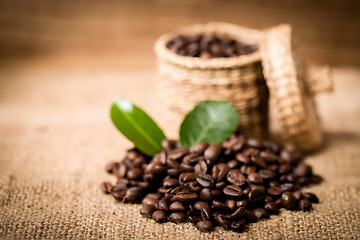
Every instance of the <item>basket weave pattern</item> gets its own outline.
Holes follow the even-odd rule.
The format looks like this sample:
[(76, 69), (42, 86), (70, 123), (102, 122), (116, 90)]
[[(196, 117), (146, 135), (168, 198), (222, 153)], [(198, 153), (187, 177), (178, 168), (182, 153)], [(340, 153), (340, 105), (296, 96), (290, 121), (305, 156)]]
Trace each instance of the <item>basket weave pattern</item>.
[[(159, 87), (162, 101), (166, 108), (170, 111), (183, 116), (187, 112), (193, 108), (199, 102), (205, 100), (220, 100), (229, 101), (239, 111), (239, 129), (243, 134), (256, 137), (263, 138), (267, 137), (268, 107), (268, 100), (269, 96), (262, 71), (260, 51), (253, 52), (252, 54), (229, 58), (216, 58), (208, 60), (203, 60), (199, 58), (181, 56), (174, 53), (166, 48), (166, 44), (172, 36), (171, 34), (165, 34), (159, 38), (155, 45), (155, 51), (158, 58), (157, 62), (160, 75)], [(262, 33), (258, 31), (244, 28), (235, 25), (223, 23), (211, 23), (204, 25), (195, 25), (178, 30), (176, 33), (185, 34), (214, 34), (220, 37), (228, 37), (247, 44), (258, 44)]]

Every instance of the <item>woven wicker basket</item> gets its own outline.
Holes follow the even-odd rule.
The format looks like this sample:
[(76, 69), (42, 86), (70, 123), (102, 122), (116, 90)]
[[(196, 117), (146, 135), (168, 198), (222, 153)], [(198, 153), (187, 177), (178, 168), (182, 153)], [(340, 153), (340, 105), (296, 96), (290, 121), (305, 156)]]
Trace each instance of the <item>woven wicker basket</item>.
[(259, 51), (246, 55), (228, 58), (217, 58), (206, 60), (194, 57), (181, 56), (173, 52), (166, 48), (166, 43), (170, 40), (174, 33), (187, 35), (198, 34), (213, 34), (219, 37), (228, 37), (243, 43), (253, 45), (258, 45), (262, 36), (262, 32), (237, 26), (232, 24), (222, 23), (210, 23), (208, 24), (199, 24), (180, 29), (172, 33), (162, 35), (155, 43), (155, 52), (157, 56), (157, 63), (160, 76), (159, 85), (162, 102), (169, 111), (176, 113), (183, 117), (185, 113), (192, 109), (199, 102), (207, 99), (228, 101), (235, 107), (239, 113), (239, 121), (238, 126), (240, 131), (245, 135), (261, 138), (266, 138), (268, 133), (268, 101), (269, 95), (262, 71), (261, 59), (261, 55)]

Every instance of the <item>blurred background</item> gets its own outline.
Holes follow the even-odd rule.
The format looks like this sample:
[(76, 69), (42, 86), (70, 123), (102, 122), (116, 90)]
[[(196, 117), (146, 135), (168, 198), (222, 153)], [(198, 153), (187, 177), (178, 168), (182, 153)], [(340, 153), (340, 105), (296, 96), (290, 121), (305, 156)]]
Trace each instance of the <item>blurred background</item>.
[(70, 66), (115, 67), (128, 69), (133, 68), (155, 68), (155, 57), (153, 53), (153, 43), (159, 35), (175, 28), (188, 25), (196, 22), (223, 21), (233, 23), (252, 28), (265, 28), (281, 23), (291, 23), (307, 61), (316, 64), (328, 64), (334, 66), (360, 66), (360, 1), (346, 0), (331, 0), (325, 1), (297, 0), (288, 1), (284, 0), (254, 0), (250, 1), (238, 0), (185, 0), (181, 1), (167, 0), (151, 0), (145, 1), (123, 0), (96, 1), (92, 0), (83, 1), (63, 0), (59, 1), (37, 0), (0, 0), (0, 65), (14, 63), (33, 61), (40, 63)]

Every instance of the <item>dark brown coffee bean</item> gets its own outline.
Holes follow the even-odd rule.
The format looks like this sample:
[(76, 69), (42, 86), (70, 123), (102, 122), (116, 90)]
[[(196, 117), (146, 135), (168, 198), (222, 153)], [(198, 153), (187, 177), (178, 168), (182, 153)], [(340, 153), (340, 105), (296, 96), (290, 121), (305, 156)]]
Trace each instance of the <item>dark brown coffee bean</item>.
[(236, 160), (237, 160), (242, 163), (246, 165), (250, 164), (250, 160), (248, 156), (243, 153), (237, 153), (236, 156)]
[(228, 173), (228, 172), (230, 169), (228, 165), (223, 163), (219, 163), (221, 164), (214, 165), (212, 169), (212, 177), (218, 182), (223, 181)]
[(174, 212), (170, 214), (168, 218), (170, 222), (177, 223), (185, 222), (187, 218), (186, 213), (182, 212)]
[(164, 150), (168, 151), (172, 150), (176, 148), (177, 142), (176, 140), (167, 139), (163, 139), (165, 140), (162, 140), (161, 145)]
[(224, 228), (226, 230), (230, 228), (231, 222), (224, 214), (219, 214), (216, 220), (217, 220), (218, 224)]
[(206, 208), (209, 209), (211, 208), (209, 206), (206, 202), (202, 201), (198, 201), (193, 205), (194, 209), (199, 210), (199, 211)]
[(169, 203), (167, 198), (164, 197), (160, 199), (155, 205), (156, 209), (166, 212), (169, 210)]
[(264, 208), (266, 211), (273, 214), (277, 214), (279, 210), (277, 204), (274, 202), (267, 202), (266, 204), (265, 202)]
[(267, 168), (267, 164), (266, 163), (262, 158), (255, 156), (251, 156), (250, 158), (253, 163), (257, 166), (261, 168)]
[(307, 193), (303, 193), (303, 197), (306, 199), (307, 199), (313, 203), (319, 203), (319, 200), (315, 194), (308, 192)]
[(236, 208), (236, 204), (235, 200), (229, 199), (228, 198), (225, 202), (225, 204), (229, 209), (234, 210)]
[(156, 222), (160, 223), (163, 223), (167, 221), (167, 217), (165, 212), (160, 210), (155, 211), (152, 215), (152, 217)]
[(184, 204), (178, 201), (175, 201), (177, 202), (173, 202), (169, 207), (169, 210), (172, 211), (185, 211), (186, 209), (184, 205), (182, 205)]
[(143, 204), (141, 209), (140, 210), (140, 214), (148, 218), (150, 218), (152, 215), (155, 209), (154, 205)]
[(301, 160), (301, 153), (294, 151), (282, 150), (280, 156), (283, 161), (287, 163), (295, 163)]
[(113, 174), (115, 172), (118, 167), (119, 163), (117, 162), (112, 162), (106, 165), (106, 170), (109, 174)]
[(252, 210), (252, 212), (255, 216), (258, 222), (259, 220), (260, 222), (260, 220), (268, 217), (268, 213), (264, 210), (266, 209), (260, 208), (256, 208)]
[(117, 178), (124, 178), (126, 176), (127, 168), (125, 164), (121, 163), (119, 163), (117, 170), (116, 168), (114, 174), (115, 174)]
[(292, 168), (291, 165), (287, 164), (284, 164), (280, 166), (278, 170), (279, 174), (285, 174), (290, 172)]
[(205, 220), (197, 222), (196, 227), (199, 230), (203, 232), (208, 232), (213, 231), (214, 227), (213, 223), (210, 221)]
[(234, 220), (242, 218), (245, 214), (246, 208), (241, 206), (240, 206), (237, 210), (230, 215), (230, 219), (233, 220)]
[(266, 180), (268, 180), (272, 179), (276, 177), (276, 172), (270, 170), (262, 169), (258, 171), (260, 172), (259, 173), (262, 178)]
[(176, 194), (176, 199), (181, 202), (188, 202), (196, 200), (198, 197), (198, 195), (194, 193), (191, 193), (181, 192)]
[(251, 138), (250, 137), (247, 141), (247, 145), (254, 148), (259, 148), (259, 149), (263, 147), (263, 145), (261, 141), (257, 139)]
[(158, 175), (162, 175), (166, 173), (167, 171), (167, 167), (160, 165), (155, 165), (154, 167), (153, 165), (150, 171), (152, 173)]
[(215, 184), (215, 187), (218, 189), (222, 189), (227, 185), (226, 182), (219, 182)]
[(190, 153), (195, 153), (201, 155), (203, 154), (209, 145), (208, 143), (202, 142), (200, 143), (199, 143), (195, 145), (194, 145), (189, 149)]
[(184, 172), (192, 172), (194, 171), (194, 167), (191, 165), (183, 163), (180, 164), (180, 169)]
[(300, 163), (294, 170), (293, 172), (296, 177), (301, 177), (308, 176), (312, 174), (312, 170), (311, 166), (308, 165), (304, 163)]
[(242, 190), (241, 187), (234, 185), (230, 185), (226, 186), (223, 190), (223, 193), (228, 196), (231, 197), (236, 198), (240, 198), (244, 196), (242, 195), (244, 195)]
[(188, 172), (183, 172), (185, 173), (181, 173), (179, 177), (179, 180), (180, 184), (183, 184), (187, 182), (196, 180), (197, 174)]
[(272, 152), (276, 154), (280, 154), (279, 153), (281, 149), (280, 146), (279, 146), (276, 144), (272, 142), (266, 141), (264, 141), (263, 144), (266, 149), (271, 151)]
[(131, 187), (126, 191), (125, 200), (127, 202), (133, 203), (137, 203), (141, 202), (143, 194), (143, 192), (141, 188), (137, 187)]
[(172, 178), (167, 178), (169, 179), (164, 179), (163, 182), (163, 186), (169, 188), (173, 188), (179, 186), (179, 182), (178, 179)]
[(228, 161), (227, 164), (228, 165), (230, 169), (232, 169), (236, 168), (239, 164), (240, 163), (236, 160), (235, 159)]
[(248, 201), (246, 200), (239, 200), (241, 201), (237, 201), (236, 204), (237, 207), (246, 207), (248, 205)]
[(150, 197), (146, 196), (148, 197), (146, 197), (142, 200), (142, 204), (151, 205), (155, 206), (155, 204), (156, 204), (158, 200), (154, 198)]
[(121, 190), (123, 191), (111, 192), (111, 194), (114, 198), (115, 200), (119, 201), (123, 201), (124, 198), (126, 194), (126, 190)]
[(146, 173), (143, 175), (143, 179), (148, 182), (154, 182), (156, 180), (156, 176), (152, 173)]
[(246, 210), (245, 212), (246, 218), (249, 223), (253, 223), (257, 221), (257, 219), (255, 215), (252, 211)]
[(211, 175), (201, 173), (197, 176), (196, 180), (199, 184), (201, 186), (205, 188), (209, 188), (213, 186), (215, 182), (214, 181), (214, 180)]
[(296, 201), (300, 201), (303, 197), (303, 195), (301, 191), (295, 191), (294, 193), (293, 191), (293, 196), (298, 200)]
[(167, 172), (169, 176), (174, 177), (178, 177), (181, 173), (182, 171), (178, 168), (170, 168), (172, 169), (168, 169)]
[(220, 202), (221, 201), (215, 199), (214, 201), (213, 199), (212, 205), (214, 209), (221, 210), (228, 210), (228, 207), (224, 204)]
[(143, 173), (141, 169), (139, 168), (132, 168), (134, 169), (129, 169), (131, 170), (127, 171), (127, 178), (130, 179), (138, 179), (142, 177)]
[(246, 180), (246, 178), (240, 172), (240, 170), (236, 169), (229, 171), (227, 175), (227, 179), (230, 183), (234, 185), (241, 186), (245, 184)]
[(292, 183), (282, 183), (284, 184), (280, 184), (280, 188), (284, 191), (294, 191), (295, 189), (295, 185)]
[(105, 193), (106, 194), (110, 194), (113, 188), (112, 184), (109, 182), (103, 182), (100, 186), (101, 191)]
[(273, 202), (274, 200), (275, 199), (271, 196), (267, 195), (266, 194), (264, 200), (265, 204), (267, 202)]
[(193, 165), (192, 166), (199, 162), (199, 161), (204, 160), (204, 158), (195, 153), (192, 153), (188, 154), (183, 158), (182, 163), (189, 165)]
[(141, 168), (144, 163), (145, 165), (146, 161), (145, 157), (140, 155), (141, 156), (136, 157), (133, 162), (134, 163), (134, 167), (137, 168)]
[(286, 208), (288, 210), (295, 210), (297, 207), (297, 201), (296, 199), (291, 192), (284, 192), (281, 196), (281, 202), (282, 206)]
[(263, 179), (259, 173), (250, 173), (252, 174), (248, 175), (248, 179), (251, 183), (256, 184), (261, 184), (263, 183)]
[(264, 199), (265, 191), (261, 189), (254, 189), (249, 192), (248, 197), (251, 202), (259, 201)]
[(207, 173), (208, 171), (208, 167), (205, 161), (203, 160), (201, 161), (200, 161), (196, 164), (194, 168), (194, 172), (198, 174), (201, 173)]
[(278, 157), (277, 155), (267, 151), (261, 151), (260, 153), (260, 157), (268, 163), (277, 163), (278, 161)]
[(307, 199), (302, 199), (299, 203), (299, 209), (301, 209), (303, 211), (310, 211), (311, 207), (312, 207), (312, 203)]
[(211, 189), (207, 188), (205, 188), (201, 190), (200, 195), (200, 199), (201, 199), (205, 201), (209, 201), (213, 199), (213, 195), (212, 194)]
[(181, 158), (185, 155), (189, 153), (189, 149), (185, 148), (178, 148), (180, 149), (175, 149), (170, 151), (169, 153), (168, 151), (168, 158), (175, 160), (177, 160)]
[(177, 161), (173, 159), (167, 158), (166, 163), (168, 167), (173, 168), (179, 168), (180, 166), (180, 165)]
[(208, 160), (213, 163), (214, 162), (220, 157), (221, 151), (221, 145), (218, 145), (212, 144), (205, 150), (204, 155), (205, 159)]
[(233, 230), (235, 232), (240, 232), (244, 230), (246, 226), (246, 222), (245, 219), (240, 219), (232, 222), (230, 227), (232, 231)]
[(240, 171), (242, 174), (249, 175), (252, 173), (256, 173), (257, 171), (256, 166), (249, 166), (243, 165), (240, 169)]

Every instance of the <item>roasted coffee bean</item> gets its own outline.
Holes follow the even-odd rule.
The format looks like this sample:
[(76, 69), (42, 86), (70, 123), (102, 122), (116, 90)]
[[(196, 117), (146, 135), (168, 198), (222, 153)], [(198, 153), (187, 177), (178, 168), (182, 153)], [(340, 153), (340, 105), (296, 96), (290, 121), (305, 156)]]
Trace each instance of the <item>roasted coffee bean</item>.
[(141, 202), (143, 194), (143, 192), (141, 188), (137, 187), (130, 187), (126, 192), (126, 193), (125, 197), (124, 197), (127, 202), (133, 203), (137, 203)]
[(146, 161), (145, 157), (140, 155), (141, 156), (136, 157), (133, 162), (134, 163), (134, 167), (137, 168), (141, 168), (144, 163), (145, 165)]
[(251, 202), (256, 202), (264, 199), (265, 191), (261, 189), (254, 189), (249, 192), (248, 197)]
[(167, 217), (165, 212), (160, 210), (155, 211), (152, 215), (152, 217), (156, 222), (160, 223), (163, 223), (167, 221)]
[(260, 157), (268, 163), (277, 163), (278, 161), (278, 156), (276, 154), (266, 151), (261, 151), (260, 153)]
[(263, 179), (259, 173), (250, 173), (252, 174), (248, 175), (248, 179), (251, 183), (256, 184), (261, 184), (263, 183)]
[(266, 141), (264, 141), (263, 144), (266, 149), (271, 151), (273, 153), (277, 154), (279, 153), (281, 148), (276, 144), (272, 142)]
[(218, 189), (222, 189), (227, 185), (226, 182), (219, 182), (215, 184), (215, 187)]
[(259, 220), (260, 222), (260, 220), (268, 217), (268, 213), (264, 210), (266, 209), (260, 208), (256, 208), (252, 210), (252, 212), (256, 218), (258, 222)]
[(148, 197), (153, 198), (158, 200), (163, 196), (161, 194), (157, 193), (149, 193), (145, 196)]
[(172, 211), (185, 211), (186, 209), (184, 205), (182, 205), (184, 204), (178, 201), (175, 201), (177, 202), (173, 202), (169, 207), (169, 210)]
[(246, 165), (250, 164), (250, 162), (251, 162), (249, 157), (243, 153), (237, 153), (236, 156), (236, 160), (237, 160), (242, 163)]
[(196, 180), (197, 174), (188, 172), (183, 172), (185, 173), (181, 173), (179, 177), (179, 180), (180, 184), (183, 184), (187, 182)]
[(267, 202), (266, 204), (265, 202), (264, 209), (270, 213), (275, 214), (277, 214), (279, 210), (277, 204), (274, 202)]
[(281, 202), (282, 206), (286, 208), (288, 210), (295, 210), (297, 206), (297, 200), (293, 195), (291, 192), (284, 192), (281, 196)]
[(257, 219), (254, 213), (253, 212), (253, 211), (246, 210), (245, 212), (246, 218), (249, 223), (252, 223), (257, 221)]
[(239, 219), (241, 220), (237, 220), (232, 222), (230, 227), (231, 229), (232, 230), (236, 232), (240, 232), (244, 230), (246, 225), (246, 223), (245, 219)]
[(106, 170), (109, 174), (113, 174), (115, 172), (118, 167), (119, 163), (117, 162), (112, 162), (106, 165)]
[(248, 201), (246, 200), (239, 200), (241, 201), (237, 201), (236, 204), (237, 207), (246, 207), (248, 205)]
[(236, 185), (230, 185), (226, 186), (223, 190), (223, 193), (228, 196), (231, 197), (236, 198), (240, 198), (244, 196), (242, 195), (244, 195), (242, 190), (241, 187), (240, 187)]
[(199, 185), (205, 188), (209, 188), (213, 186), (215, 182), (214, 181), (214, 180), (211, 175), (200, 173), (202, 174), (200, 174), (196, 177), (196, 181), (200, 184)]
[(174, 177), (178, 177), (181, 173), (182, 171), (178, 168), (170, 168), (172, 169), (168, 169), (167, 172), (169, 176)]
[(308, 193), (303, 193), (303, 197), (306, 199), (307, 199), (313, 203), (319, 203), (319, 200), (315, 194), (307, 192)]
[(194, 167), (194, 172), (198, 174), (201, 173), (207, 173), (208, 171), (208, 167), (205, 161), (203, 160), (201, 161), (199, 161)]
[(155, 205), (156, 209), (166, 212), (169, 210), (169, 203), (167, 198), (164, 197), (160, 199)]
[(169, 179), (164, 179), (163, 182), (163, 186), (169, 188), (173, 188), (179, 186), (179, 182), (178, 179), (172, 178), (167, 178)]
[(284, 191), (294, 191), (295, 189), (295, 185), (292, 183), (282, 183), (284, 184), (280, 184), (280, 188)]
[(246, 180), (246, 179), (243, 174), (240, 173), (240, 170), (236, 169), (232, 170), (230, 170), (227, 175), (227, 179), (230, 183), (234, 185), (241, 186), (245, 184)]
[(139, 168), (132, 168), (134, 169), (129, 169), (131, 170), (127, 171), (127, 178), (130, 179), (138, 179), (142, 177), (143, 173), (141, 169)]
[(201, 231), (204, 232), (209, 232), (213, 230), (214, 228), (214, 226), (212, 222), (211, 221), (203, 220), (204, 221), (200, 221), (196, 223), (196, 228)]
[(103, 182), (100, 186), (101, 191), (105, 193), (106, 194), (110, 194), (113, 188), (112, 184), (109, 182)]
[(256, 173), (257, 169), (256, 170), (256, 166), (249, 166), (243, 165), (240, 169), (240, 171), (242, 174), (249, 175), (252, 173)]
[(303, 195), (301, 191), (295, 191), (294, 193), (293, 191), (293, 195), (299, 202), (303, 197)]
[(282, 150), (280, 155), (281, 159), (285, 161), (287, 163), (295, 163), (301, 160), (301, 154), (299, 152), (295, 151)]
[(160, 165), (156, 165), (152, 167), (150, 171), (152, 173), (158, 175), (162, 175), (166, 173), (167, 171), (167, 167)]
[(218, 224), (224, 228), (226, 230), (230, 228), (231, 222), (224, 214), (219, 214), (216, 220), (217, 220)]
[(251, 138), (250, 137), (247, 141), (247, 145), (254, 148), (259, 148), (259, 149), (263, 147), (263, 145), (261, 141), (257, 139)]
[(262, 169), (258, 171), (260, 172), (259, 173), (262, 178), (266, 180), (268, 180), (272, 179), (276, 177), (276, 172), (270, 170)]
[(234, 210), (236, 208), (236, 204), (235, 200), (229, 199), (228, 198), (225, 202), (225, 204), (229, 209)]
[(195, 153), (191, 153), (189, 154), (188, 154), (183, 158), (182, 163), (190, 165), (194, 165), (200, 161), (205, 159), (204, 158)]
[(176, 194), (176, 199), (181, 202), (188, 202), (196, 200), (198, 197), (198, 195), (194, 193), (191, 193), (181, 192)]
[(180, 169), (184, 172), (192, 172), (194, 171), (194, 167), (191, 165), (183, 163), (180, 164)]
[(213, 199), (213, 197), (212, 190), (209, 188), (205, 188), (201, 190), (200, 195), (200, 199), (204, 200), (205, 201), (209, 201)]
[(177, 223), (185, 222), (187, 218), (186, 213), (182, 212), (174, 212), (170, 214), (168, 218), (170, 222)]
[(168, 153), (168, 158), (175, 160), (177, 160), (181, 158), (185, 155), (189, 153), (189, 149), (185, 148), (180, 148), (182, 149), (176, 149), (172, 150), (169, 152)]
[(154, 198), (150, 197), (146, 196), (148, 197), (146, 197), (142, 200), (142, 204), (155, 206), (155, 204), (156, 204), (158, 200)]
[(124, 178), (126, 176), (127, 168), (125, 164), (123, 163), (119, 163), (118, 168), (115, 170), (114, 174), (115, 174), (117, 178)]
[(254, 164), (255, 165), (261, 168), (267, 168), (267, 165), (265, 161), (261, 158), (257, 156), (251, 156), (250, 158), (251, 160)]
[(234, 159), (235, 160), (232, 160), (228, 161), (227, 165), (228, 165), (230, 169), (232, 169), (236, 168), (239, 164), (239, 162), (238, 161)]
[(302, 199), (299, 203), (299, 209), (300, 209), (304, 211), (310, 211), (311, 207), (312, 207), (312, 203), (307, 199)]
[(293, 172), (296, 177), (302, 177), (307, 176), (312, 174), (312, 170), (311, 166), (308, 165), (304, 163), (300, 163), (294, 170)]
[(167, 159), (167, 155), (165, 151), (164, 151), (159, 154), (160, 156), (159, 157), (161, 165), (166, 165)]
[(194, 145), (189, 149), (190, 153), (195, 153), (201, 155), (205, 152), (206, 149), (208, 148), (209, 144), (204, 142), (200, 142), (202, 143), (199, 143), (195, 145)]
[(220, 182), (224, 180), (228, 173), (228, 172), (230, 169), (228, 165), (223, 163), (219, 163), (221, 164), (214, 165), (212, 169), (212, 177), (218, 182)]
[(212, 212), (210, 208), (209, 206), (209, 208), (205, 208), (200, 210), (201, 218), (203, 220), (212, 220)]
[(278, 170), (279, 174), (285, 174), (290, 172), (292, 168), (292, 166), (288, 164), (283, 164), (282, 166), (281, 164)]
[(232, 220), (239, 219), (245, 215), (246, 208), (242, 206), (238, 207), (238, 209), (230, 215), (230, 219)]
[(222, 203), (218, 200), (214, 199), (216, 200), (213, 200), (212, 204), (214, 209), (221, 210), (227, 210), (229, 209), (226, 205)]
[(205, 150), (204, 155), (205, 159), (208, 160), (213, 163), (214, 162), (220, 157), (221, 151), (221, 145), (218, 145), (212, 144)]
[(222, 194), (222, 192), (221, 191), (217, 189), (213, 189), (212, 191), (211, 189), (211, 192), (215, 199), (216, 198), (217, 198), (221, 196)]
[(275, 199), (271, 196), (267, 195), (266, 194), (264, 200), (265, 204), (267, 202), (273, 202), (274, 200)]
[(155, 209), (154, 205), (143, 204), (141, 209), (140, 210), (140, 214), (148, 218), (150, 218), (152, 215)]
[(111, 194), (114, 198), (115, 200), (119, 201), (123, 201), (124, 198), (126, 194), (126, 190), (122, 190), (122, 191), (115, 192), (111, 192)]
[(180, 164), (175, 160), (173, 159), (167, 158), (166, 163), (168, 167), (173, 168), (180, 168)]
[(177, 141), (175, 140), (168, 139), (164, 139), (163, 141), (162, 139), (161, 145), (164, 150), (169, 151), (170, 151), (176, 148), (177, 144)]

